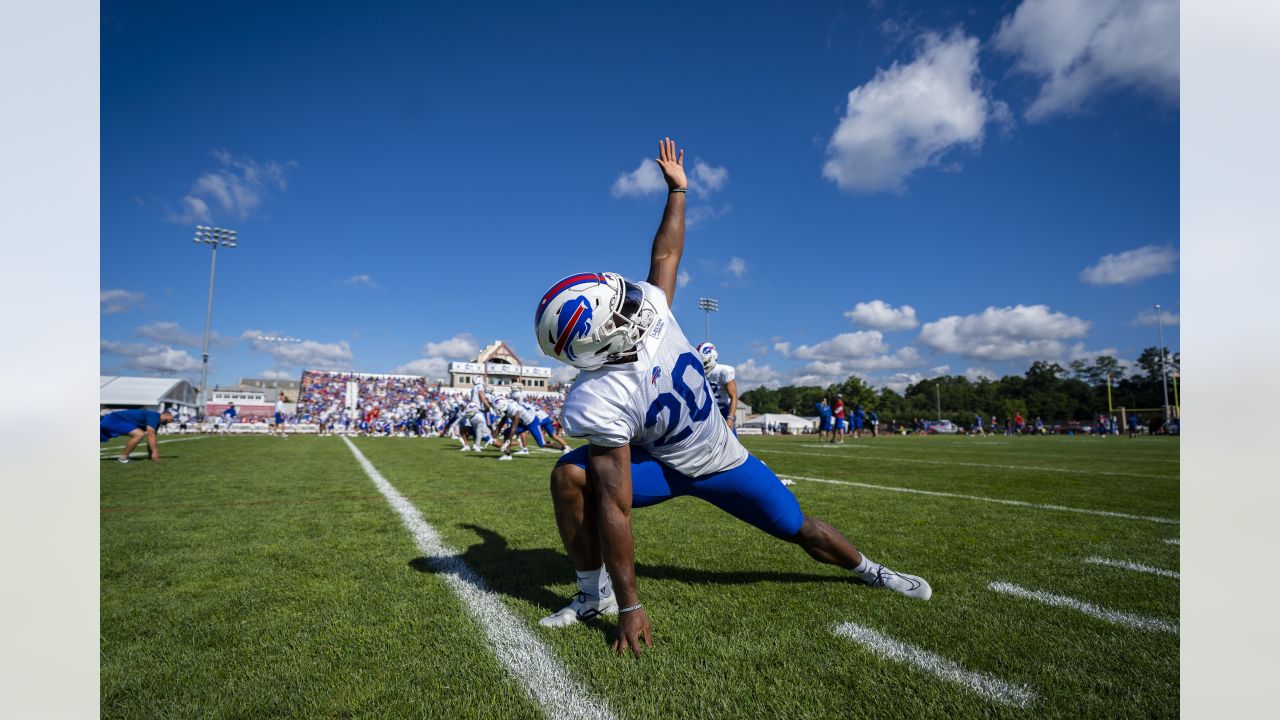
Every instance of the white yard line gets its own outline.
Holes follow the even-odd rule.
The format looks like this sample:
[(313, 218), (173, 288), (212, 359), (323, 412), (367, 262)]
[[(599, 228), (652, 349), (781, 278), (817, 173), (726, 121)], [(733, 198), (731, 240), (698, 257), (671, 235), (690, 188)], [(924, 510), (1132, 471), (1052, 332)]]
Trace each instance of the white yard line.
[(1106, 622), (1142, 630), (1158, 631), (1179, 634), (1179, 625), (1167, 621), (1099, 607), (1084, 601), (1043, 591), (1026, 589), (1010, 583), (998, 581), (989, 584), (989, 589), (1001, 593), (1055, 607), (1071, 609)]
[(1180, 538), (1170, 538), (1164, 540), (1165, 543), (1177, 546), (1180, 546)]
[(463, 561), (457, 551), (447, 546), (436, 530), (423, 518), (419, 510), (390, 484), (348, 438), (342, 437), (365, 472), (400, 517), (403, 524), (413, 536), (418, 547), (459, 599), (467, 612), (483, 629), (490, 645), (501, 664), (524, 685), (529, 694), (549, 718), (614, 718), (605, 702), (592, 696), (570, 676), (567, 670), (551, 650), (508, 610), (496, 594), (489, 589), (484, 580)]
[(778, 476), (789, 479), (859, 487), (870, 489), (970, 500), (1043, 510), (1078, 513), (1133, 520), (1139, 520), (1165, 524), (1179, 525), (1180, 521), (1176, 519), (1137, 515), (1109, 511), (1078, 508), (1047, 504), (946, 492), (889, 486), (867, 483), (792, 475)]
[(1179, 578), (1179, 572), (1146, 565), (1129, 561), (1095, 557), (1086, 558), (1084, 562), (1088, 563), (1146, 573), (1177, 579)]
[[(1177, 476), (1140, 474), (1111, 471), (1061, 468), (1037, 466), (1026, 466), (953, 461), (876, 457), (868, 459), (872, 462), (882, 462), (972, 467), (1043, 472), (1053, 472), (1084, 475), (1101, 475), (1150, 479), (1175, 480)], [(804, 452), (759, 448), (753, 451), (758, 454), (782, 454), (827, 457), (830, 455), (824, 453)]]
[(1012, 684), (990, 674), (968, 670), (952, 661), (925, 650), (891, 638), (869, 628), (852, 623), (842, 623), (835, 628), (834, 632), (865, 647), (885, 659), (906, 664), (946, 681), (963, 686), (980, 695), (998, 702), (1024, 708), (1038, 699), (1038, 694), (1025, 686)]
[[(157, 444), (198, 440), (206, 439), (211, 436), (196, 436), (198, 437), (167, 439), (156, 440)], [(123, 449), (122, 445), (118, 446), (101, 447), (100, 452), (104, 457), (117, 452)], [(145, 449), (146, 445), (145, 440), (137, 446)]]

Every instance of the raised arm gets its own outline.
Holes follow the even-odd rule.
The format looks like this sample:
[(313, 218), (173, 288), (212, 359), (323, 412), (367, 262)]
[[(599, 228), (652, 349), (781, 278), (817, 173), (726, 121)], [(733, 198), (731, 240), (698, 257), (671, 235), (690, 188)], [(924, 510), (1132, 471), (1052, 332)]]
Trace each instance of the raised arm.
[(669, 306), (673, 304), (679, 263), (683, 252), (685, 228), (685, 209), (687, 182), (683, 166), (683, 149), (677, 152), (674, 141), (666, 137), (660, 144), (660, 153), (657, 161), (669, 189), (669, 193), (661, 222), (653, 242), (648, 282), (663, 290), (666, 294)]
[(639, 602), (634, 566), (631, 518), (632, 498), (630, 445), (613, 448), (593, 445), (589, 449), (587, 466), (588, 478), (599, 498), (598, 523), (602, 555), (612, 581), (621, 612), (618, 623), (618, 634), (611, 646), (615, 652), (624, 653), (629, 647), (638, 658), (642, 654), (641, 638), (647, 646), (652, 644), (649, 621)]

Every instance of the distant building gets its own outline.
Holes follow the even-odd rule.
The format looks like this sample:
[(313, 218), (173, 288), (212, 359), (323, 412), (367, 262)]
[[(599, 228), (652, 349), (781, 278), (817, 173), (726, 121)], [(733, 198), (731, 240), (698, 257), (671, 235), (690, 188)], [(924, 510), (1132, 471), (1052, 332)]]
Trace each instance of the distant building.
[(509, 386), (517, 382), (522, 383), (525, 388), (532, 391), (545, 392), (551, 389), (551, 369), (546, 367), (524, 365), (516, 354), (503, 341), (494, 341), (469, 362), (451, 362), (449, 366), (450, 378), (449, 387), (461, 389), (470, 387), (475, 377), (482, 377), (487, 384), (498, 387)]
[[(286, 414), (295, 414), (297, 401), (299, 395), (300, 381), (255, 379), (242, 379), (238, 385), (223, 387), (216, 387), (210, 390), (205, 409), (206, 415), (213, 416), (219, 415), (229, 404), (234, 403), (239, 414), (262, 418), (268, 418), (273, 416), (276, 401), (282, 393), (285, 399), (284, 409)], [(271, 386), (278, 383), (280, 387)]]

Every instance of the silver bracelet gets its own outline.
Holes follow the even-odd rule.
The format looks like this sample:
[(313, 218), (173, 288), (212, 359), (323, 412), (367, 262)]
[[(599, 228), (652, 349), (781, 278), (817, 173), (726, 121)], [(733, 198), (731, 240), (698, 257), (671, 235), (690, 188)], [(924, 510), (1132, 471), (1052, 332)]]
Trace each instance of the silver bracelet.
[(680, 193), (686, 193), (686, 189), (684, 188), (675, 188), (669, 190), (669, 194)]
[(619, 613), (621, 614), (633, 611), (642, 608), (641, 604), (637, 603), (637, 604), (627, 607), (619, 609)]

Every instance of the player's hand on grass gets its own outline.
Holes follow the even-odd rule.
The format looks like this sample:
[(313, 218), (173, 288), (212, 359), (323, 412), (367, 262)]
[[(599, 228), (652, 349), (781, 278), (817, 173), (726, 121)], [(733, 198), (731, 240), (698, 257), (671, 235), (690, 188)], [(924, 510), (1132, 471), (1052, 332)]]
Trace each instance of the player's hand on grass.
[(629, 648), (638, 659), (643, 651), (641, 643), (642, 638), (645, 646), (652, 646), (650, 623), (643, 609), (639, 608), (632, 611), (620, 614), (617, 630), (617, 637), (612, 644), (612, 650), (616, 653), (624, 655)]
[(657, 162), (663, 173), (665, 180), (670, 190), (686, 189), (688, 184), (683, 165), (683, 150), (676, 151), (675, 142), (666, 137), (659, 144), (660, 153)]
[(150, 461), (157, 462), (161, 459), (158, 453), (154, 454), (151, 454), (149, 457)]

